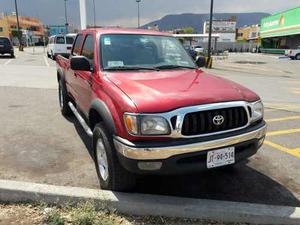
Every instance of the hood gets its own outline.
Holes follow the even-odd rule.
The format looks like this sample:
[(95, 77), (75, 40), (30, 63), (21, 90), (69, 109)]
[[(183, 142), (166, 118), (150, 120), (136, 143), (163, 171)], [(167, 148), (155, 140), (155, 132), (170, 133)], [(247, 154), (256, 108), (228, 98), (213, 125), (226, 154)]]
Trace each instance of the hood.
[(107, 78), (122, 90), (126, 94), (129, 96), (136, 106), (139, 112), (150, 113), (171, 111), (172, 110), (183, 107), (197, 105), (212, 103), (232, 101), (254, 101), (260, 99), (255, 93), (244, 87), (231, 81), (222, 78), (217, 76), (211, 75), (201, 70), (182, 69), (182, 70), (148, 71), (144, 72), (139, 71), (133, 72), (132, 71), (112, 72), (106, 74)]

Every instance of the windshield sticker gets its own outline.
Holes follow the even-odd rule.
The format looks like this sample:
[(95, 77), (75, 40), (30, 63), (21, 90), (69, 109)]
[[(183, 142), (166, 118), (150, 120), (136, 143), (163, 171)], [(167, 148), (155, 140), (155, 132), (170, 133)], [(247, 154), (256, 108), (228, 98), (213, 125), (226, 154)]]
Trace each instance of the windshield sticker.
[(124, 66), (124, 62), (122, 61), (108, 61), (108, 67), (123, 67)]
[(109, 37), (105, 37), (104, 40), (104, 45), (111, 45), (111, 41)]

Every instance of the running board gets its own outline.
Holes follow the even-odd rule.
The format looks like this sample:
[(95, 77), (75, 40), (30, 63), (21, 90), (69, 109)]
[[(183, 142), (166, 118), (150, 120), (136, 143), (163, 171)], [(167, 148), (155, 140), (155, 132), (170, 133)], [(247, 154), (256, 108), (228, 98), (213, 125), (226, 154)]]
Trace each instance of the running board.
[(90, 128), (87, 124), (83, 118), (79, 113), (75, 107), (72, 103), (73, 102), (68, 102), (68, 104), (70, 108), (81, 125), (87, 134), (88, 136), (92, 137), (93, 135), (93, 133)]

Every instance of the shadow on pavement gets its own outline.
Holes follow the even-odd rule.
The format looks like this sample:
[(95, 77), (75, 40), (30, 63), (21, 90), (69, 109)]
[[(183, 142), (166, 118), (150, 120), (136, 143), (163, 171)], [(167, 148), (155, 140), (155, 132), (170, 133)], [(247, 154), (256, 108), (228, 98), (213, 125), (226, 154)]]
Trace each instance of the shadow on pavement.
[[(133, 192), (148, 194), (167, 195), (182, 197), (208, 199), (241, 202), (257, 203), (262, 204), (283, 205), (296, 207), (300, 207), (300, 201), (289, 190), (279, 183), (273, 180), (269, 177), (248, 166), (246, 162), (244, 162), (229, 168), (221, 168), (194, 174), (175, 176), (155, 176), (139, 177), (136, 188)], [(73, 123), (76, 130), (85, 145), (90, 156), (94, 161), (94, 156), (92, 149), (91, 138), (89, 138), (77, 120), (73, 117), (67, 119)]]

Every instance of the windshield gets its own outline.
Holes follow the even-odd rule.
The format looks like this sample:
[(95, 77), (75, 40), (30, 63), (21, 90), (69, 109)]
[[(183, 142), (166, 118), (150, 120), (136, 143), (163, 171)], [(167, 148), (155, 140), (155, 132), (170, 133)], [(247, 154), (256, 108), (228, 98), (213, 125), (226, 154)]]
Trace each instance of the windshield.
[(196, 68), (196, 67), (193, 61), (181, 44), (176, 38), (166, 36), (144, 35), (110, 34), (101, 36), (101, 63), (104, 70), (114, 69), (118, 70), (125, 69), (133, 69), (137, 70), (142, 69), (168, 69), (184, 67), (185, 68)]

